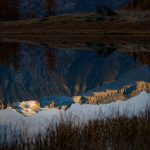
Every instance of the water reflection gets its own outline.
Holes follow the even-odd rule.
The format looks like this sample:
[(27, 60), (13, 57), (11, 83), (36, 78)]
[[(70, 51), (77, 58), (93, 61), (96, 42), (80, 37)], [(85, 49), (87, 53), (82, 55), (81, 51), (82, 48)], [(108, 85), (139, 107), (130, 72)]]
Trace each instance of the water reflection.
[(56, 95), (67, 96), (76, 95), (81, 94), (90, 90), (94, 88), (99, 87), (105, 83), (111, 83), (111, 86), (120, 86), (139, 80), (150, 81), (150, 63), (149, 59), (150, 53), (148, 52), (132, 52), (128, 53), (124, 52), (120, 52), (115, 48), (113, 46), (109, 47), (105, 45), (100, 45), (93, 50), (82, 50), (58, 49), (46, 48), (43, 46), (36, 46), (28, 44), (22, 43), (21, 44), (15, 43), (1, 43), (0, 48), (0, 98), (3, 102), (7, 103), (11, 101), (38, 99), (44, 97), (48, 97)]
[(52, 10), (54, 3), (54, 1), (52, 0), (19, 0), (1, 0), (0, 3), (0, 20), (15, 20), (20, 19), (35, 18), (39, 18), (47, 16), (52, 15)]

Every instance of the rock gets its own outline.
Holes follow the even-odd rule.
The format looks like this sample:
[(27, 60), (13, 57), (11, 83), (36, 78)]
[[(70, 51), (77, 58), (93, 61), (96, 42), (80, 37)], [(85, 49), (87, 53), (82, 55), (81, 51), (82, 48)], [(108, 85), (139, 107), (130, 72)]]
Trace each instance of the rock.
[(48, 99), (49, 98), (45, 99), (41, 99), (40, 101), (41, 107), (46, 108), (52, 108), (61, 109), (65, 110), (71, 106), (74, 102), (72, 98), (63, 96), (55, 96), (51, 97)]
[(82, 96), (74, 96), (73, 98), (72, 96), (74, 103), (81, 104), (81, 105), (84, 104), (88, 104), (89, 102), (90, 97)]
[(50, 104), (50, 108), (54, 108), (55, 107), (55, 103), (53, 102)]
[(62, 105), (61, 107), (61, 111), (62, 110), (66, 111), (68, 108), (68, 106), (64, 105)]
[(150, 93), (150, 83), (142, 81), (140, 81), (136, 83), (136, 88), (131, 94), (131, 96), (136, 96), (137, 95), (142, 91), (147, 91), (145, 92)]
[(73, 97), (72, 97), (74, 101), (74, 103), (76, 103), (80, 104), (81, 96), (75, 96)]
[[(126, 100), (132, 97), (137, 96), (140, 92), (145, 91), (148, 93), (150, 93), (150, 82), (138, 81), (122, 87), (123, 88), (117, 89), (109, 89), (102, 91), (96, 91), (90, 92), (90, 94), (85, 93), (85, 95), (69, 97), (61, 96), (54, 96), (48, 99), (42, 99), (41, 98), (40, 103), (37, 101), (29, 101), (17, 102), (12, 104), (12, 108), (16, 110), (18, 112), (24, 115), (24, 116), (28, 116), (33, 115), (37, 113), (44, 108), (49, 109), (54, 108), (66, 111), (73, 103), (84, 104), (106, 104), (117, 101), (118, 100)], [(4, 107), (2, 102), (0, 102), (0, 109), (3, 109)], [(42, 109), (41, 107), (42, 105)]]
[(14, 109), (25, 116), (28, 116), (36, 114), (40, 109), (41, 107), (40, 108), (40, 103), (36, 101), (24, 101), (22, 102), (17, 102), (12, 104), (12, 108)]
[(5, 108), (4, 107), (4, 106), (2, 102), (0, 102), (0, 110)]
[(75, 103), (82, 104), (99, 104), (103, 103), (105, 104), (119, 100), (126, 100), (132, 97), (137, 96), (140, 92), (145, 91), (148, 93), (150, 93), (150, 83), (148, 82), (139, 81), (134, 83), (133, 83), (125, 86), (120, 89), (110, 89), (103, 91), (95, 92), (91, 92), (93, 93), (87, 96), (74, 96), (73, 99)]
[(80, 104), (89, 104), (89, 97), (82, 96), (80, 100)]

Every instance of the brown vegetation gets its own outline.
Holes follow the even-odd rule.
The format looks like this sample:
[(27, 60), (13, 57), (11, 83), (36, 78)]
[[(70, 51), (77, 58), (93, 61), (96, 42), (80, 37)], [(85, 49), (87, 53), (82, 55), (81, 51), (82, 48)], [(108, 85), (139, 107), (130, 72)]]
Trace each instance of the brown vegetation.
[[(138, 117), (128, 118), (124, 116), (120, 117), (113, 117), (109, 119), (103, 120), (98, 120), (90, 121), (86, 124), (82, 125), (75, 125), (70, 120), (66, 121), (62, 120), (60, 124), (59, 124), (54, 127), (49, 127), (44, 135), (40, 135), (40, 134), (35, 137), (35, 140), (29, 137), (25, 131), (21, 133), (15, 134), (16, 133), (11, 133), (13, 138), (9, 144), (7, 143), (11, 134), (7, 135), (7, 130), (4, 135), (4, 136), (0, 138), (0, 150), (24, 150), (28, 149), (37, 150), (49, 150), (47, 149), (56, 150), (109, 150), (148, 150), (150, 146), (150, 112), (148, 108), (145, 113), (143, 113)], [(18, 135), (14, 137), (13, 135)]]
[[(145, 92), (150, 93), (150, 84), (148, 82), (144, 82), (140, 81), (138, 82), (137, 82), (133, 84), (126, 85), (118, 89), (109, 89), (102, 91), (90, 92), (92, 93), (87, 96), (77, 96), (73, 97), (74, 102), (80, 104), (86, 104), (84, 103), (91, 104), (99, 104), (103, 103), (105, 104), (110, 103), (119, 99), (124, 100), (126, 100), (132, 97), (136, 96), (143, 91), (147, 91)], [(131, 90), (132, 89), (134, 90)]]
[(104, 20), (98, 20), (100, 19), (96, 18), (95, 14), (78, 15), (58, 16), (53, 16), (45, 18), (39, 19), (33, 19), (17, 21), (11, 22), (13, 21), (5, 22), (1, 23), (0, 28), (0, 32), (2, 33), (33, 34), (49, 34), (53, 35), (62, 34), (68, 34), (72, 35), (77, 34), (119, 34), (137, 33), (138, 34), (143, 33), (147, 34), (149, 33), (150, 21), (150, 17), (146, 16), (150, 13), (148, 12), (136, 15), (133, 14), (135, 13), (129, 13), (129, 17), (126, 12), (119, 12), (118, 15), (114, 16), (110, 16), (103, 19)]

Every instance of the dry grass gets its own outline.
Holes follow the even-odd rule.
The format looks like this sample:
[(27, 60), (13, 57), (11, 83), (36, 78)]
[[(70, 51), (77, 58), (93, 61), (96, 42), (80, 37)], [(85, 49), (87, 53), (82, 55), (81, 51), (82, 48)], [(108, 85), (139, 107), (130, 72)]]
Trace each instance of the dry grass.
[(59, 124), (54, 127), (50, 127), (46, 130), (46, 134), (42, 135), (37, 135), (34, 140), (28, 137), (27, 132), (21, 132), (17, 134), (19, 137), (19, 142), (15, 137), (15, 133), (12, 134), (12, 140), (10, 145), (6, 144), (7, 140), (6, 131), (4, 135), (5, 139), (2, 143), (2, 137), (1, 140), (0, 150), (30, 150), (28, 149), (35, 150), (49, 150), (47, 149), (56, 150), (148, 150), (150, 146), (150, 111), (148, 108), (147, 111), (138, 117), (128, 118), (124, 116), (120, 117), (112, 118), (104, 120), (98, 120), (90, 121), (86, 124), (82, 125), (74, 125), (70, 120), (66, 121), (62, 120), (60, 124)]
[[(100, 34), (105, 33), (109, 34), (111, 33), (116, 34), (138, 33), (142, 34), (149, 33), (150, 19), (149, 20), (150, 17), (146, 18), (145, 19), (145, 14), (138, 12), (138, 15), (133, 15), (137, 13), (133, 12), (127, 13), (126, 11), (124, 11), (118, 12), (118, 15), (110, 17), (107, 17), (102, 20), (98, 20), (94, 14), (71, 15), (65, 16), (53, 16), (45, 18), (39, 19), (32, 19), (16, 21), (10, 21), (1, 23), (0, 28), (0, 32), (7, 33), (29, 33), (52, 34), (56, 34), (60, 33), (65, 34), (88, 34)], [(144, 12), (149, 15), (149, 10), (148, 12)], [(139, 19), (137, 16), (139, 16), (140, 15)], [(128, 15), (125, 14), (130, 14)]]

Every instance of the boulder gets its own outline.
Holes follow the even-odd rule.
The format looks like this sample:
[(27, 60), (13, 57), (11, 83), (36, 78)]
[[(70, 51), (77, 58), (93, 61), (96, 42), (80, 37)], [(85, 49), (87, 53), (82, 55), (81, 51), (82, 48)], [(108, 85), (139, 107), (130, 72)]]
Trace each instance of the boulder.
[(81, 105), (84, 104), (88, 104), (90, 100), (89, 101), (90, 97), (90, 96), (85, 97), (87, 96), (74, 96), (73, 98), (72, 96), (74, 103), (76, 103)]
[(22, 102), (17, 102), (12, 104), (12, 108), (14, 109), (25, 116), (33, 115), (37, 113), (40, 109), (40, 103), (37, 101), (24, 101)]
[(75, 96), (71, 97), (73, 98), (74, 103), (80, 104), (81, 100), (81, 96)]
[(53, 97), (42, 99), (40, 99), (40, 103), (42, 108), (52, 108), (61, 109), (65, 110), (71, 106), (74, 102), (72, 98), (63, 96), (53, 96)]

